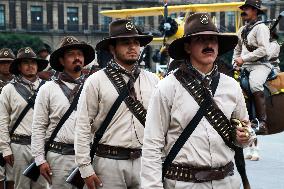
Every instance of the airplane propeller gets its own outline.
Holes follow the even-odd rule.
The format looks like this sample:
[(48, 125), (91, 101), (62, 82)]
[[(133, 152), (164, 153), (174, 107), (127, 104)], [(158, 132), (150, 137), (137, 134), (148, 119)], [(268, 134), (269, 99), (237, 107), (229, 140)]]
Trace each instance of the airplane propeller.
[(169, 37), (173, 35), (177, 32), (178, 28), (178, 24), (175, 20), (168, 16), (168, 7), (167, 0), (164, 0), (164, 18), (159, 27), (159, 31), (163, 34), (163, 43), (165, 46), (166, 37)]

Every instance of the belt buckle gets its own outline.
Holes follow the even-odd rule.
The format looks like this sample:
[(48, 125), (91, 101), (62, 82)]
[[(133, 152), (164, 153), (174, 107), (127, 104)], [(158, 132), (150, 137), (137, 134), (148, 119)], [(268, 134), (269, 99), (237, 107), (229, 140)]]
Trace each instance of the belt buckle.
[(133, 151), (129, 153), (129, 158), (132, 160), (138, 159), (141, 155), (140, 151)]

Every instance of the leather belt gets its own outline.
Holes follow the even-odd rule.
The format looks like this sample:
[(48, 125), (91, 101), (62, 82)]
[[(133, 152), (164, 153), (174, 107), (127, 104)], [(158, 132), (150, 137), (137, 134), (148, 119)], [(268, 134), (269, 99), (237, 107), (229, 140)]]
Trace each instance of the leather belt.
[(142, 150), (140, 149), (136, 149), (126, 148), (111, 146), (107, 145), (99, 144), (97, 148), (96, 154), (97, 156), (111, 159), (122, 160), (134, 160), (140, 158), (142, 154)]
[(23, 145), (30, 145), (31, 143), (31, 136), (23, 135), (13, 134), (11, 137), (11, 143), (13, 143)]
[(74, 144), (68, 144), (54, 141), (49, 144), (48, 152), (49, 151), (60, 154), (65, 155), (75, 155)]
[(165, 176), (168, 179), (186, 182), (192, 182), (197, 183), (208, 182), (214, 180), (220, 180), (225, 178), (225, 177), (234, 175), (234, 162), (230, 162), (224, 166), (216, 168), (205, 167), (203, 168), (186, 166), (182, 165), (175, 164), (171, 164), (166, 173)]

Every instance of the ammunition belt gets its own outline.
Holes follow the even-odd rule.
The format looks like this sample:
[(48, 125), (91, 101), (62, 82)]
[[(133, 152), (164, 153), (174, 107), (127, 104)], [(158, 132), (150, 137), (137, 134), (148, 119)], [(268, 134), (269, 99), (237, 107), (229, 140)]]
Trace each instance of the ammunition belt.
[(24, 145), (30, 145), (31, 143), (31, 136), (23, 135), (13, 134), (11, 137), (11, 143), (19, 144)]
[(75, 155), (74, 146), (74, 144), (69, 144), (53, 141), (49, 144), (48, 151), (49, 151), (60, 154), (65, 155)]
[(142, 150), (140, 149), (135, 149), (119, 147), (111, 146), (107, 145), (99, 144), (97, 148), (96, 154), (97, 156), (111, 159), (122, 160), (134, 160), (140, 158), (142, 154)]
[(224, 166), (216, 168), (206, 167), (196, 167), (183, 165), (175, 164), (171, 164), (166, 173), (165, 176), (168, 179), (186, 182), (192, 182), (197, 183), (208, 182), (214, 180), (220, 180), (225, 178), (225, 177), (234, 175), (234, 162), (230, 162)]
[[(207, 109), (206, 108), (205, 116), (208, 121), (218, 133), (222, 138), (226, 144), (228, 146), (233, 149), (235, 148), (233, 141), (235, 141), (236, 131), (236, 127), (232, 126), (230, 122), (224, 114), (218, 107), (212, 98), (211, 102)], [(179, 70), (175, 72), (175, 76), (177, 79), (182, 85), (194, 98), (199, 105), (205, 100), (207, 94), (206, 93), (206, 88), (199, 84), (199, 83), (194, 77), (189, 74), (184, 73), (184, 72), (179, 69)]]
[[(128, 95), (125, 99), (124, 101), (129, 109), (133, 114), (140, 122), (144, 127), (145, 125), (147, 111), (138, 99), (137, 101)], [(105, 70), (105, 72), (108, 77), (112, 83), (115, 87), (119, 94), (121, 93), (123, 88), (127, 85), (122, 76), (117, 70), (108, 65)]]

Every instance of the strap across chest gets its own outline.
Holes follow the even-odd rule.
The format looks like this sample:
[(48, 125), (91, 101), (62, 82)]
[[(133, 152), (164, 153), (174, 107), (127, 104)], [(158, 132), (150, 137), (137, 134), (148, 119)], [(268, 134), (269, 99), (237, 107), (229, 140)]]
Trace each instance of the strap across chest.
[[(219, 108), (212, 97), (209, 97), (210, 100), (205, 111), (205, 115), (204, 115), (208, 121), (218, 133), (222, 138), (226, 144), (228, 146), (233, 149), (235, 148), (234, 142), (236, 129), (235, 128), (224, 114)], [(181, 84), (190, 94), (200, 106), (205, 101), (209, 94), (209, 92), (201, 85), (200, 85), (196, 79), (192, 77), (188, 74), (186, 74), (180, 70), (178, 70), (174, 75)]]
[[(129, 95), (123, 100), (129, 109), (133, 114), (139, 121), (144, 127), (145, 125), (147, 111), (144, 107), (140, 101), (133, 98)], [(104, 70), (107, 76), (116, 89), (119, 94), (123, 91), (123, 88), (128, 88), (127, 85), (127, 84), (120, 73), (115, 69), (108, 65), (105, 70)]]

